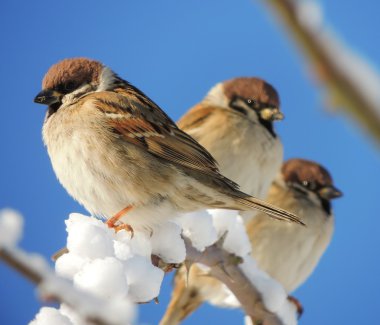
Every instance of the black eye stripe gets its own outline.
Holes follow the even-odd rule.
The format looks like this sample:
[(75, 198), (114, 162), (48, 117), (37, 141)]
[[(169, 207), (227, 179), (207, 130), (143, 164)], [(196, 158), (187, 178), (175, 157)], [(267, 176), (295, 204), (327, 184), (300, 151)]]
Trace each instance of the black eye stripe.
[(56, 90), (62, 93), (62, 94), (66, 94), (71, 92), (78, 88), (78, 83), (75, 81), (67, 81), (67, 82), (59, 84), (53, 88)]
[(76, 88), (76, 83), (74, 81), (71, 81), (67, 82), (64, 86), (66, 90), (72, 90)]
[(231, 99), (230, 104), (230, 106), (239, 106), (238, 102), (240, 101), (245, 103), (249, 107), (259, 111), (266, 108), (276, 108), (276, 106), (268, 103), (266, 103), (259, 101), (255, 98), (254, 97), (244, 98), (240, 96), (235, 96)]
[(239, 104), (239, 100), (243, 100), (240, 97), (236, 96), (234, 96), (230, 101), (229, 106), (233, 109), (245, 115), (247, 115), (247, 113), (246, 109)]
[(260, 111), (267, 108), (276, 108), (276, 106), (271, 104), (262, 102), (257, 100), (253, 97), (250, 98), (242, 99), (248, 106), (258, 111)]
[[(298, 181), (294, 182), (287, 182), (287, 185), (291, 188), (297, 193), (307, 198), (309, 192), (312, 192), (316, 194), (321, 203), (322, 209), (329, 215), (331, 215), (331, 205), (330, 201), (322, 198), (318, 195), (317, 190), (312, 190), (309, 188), (305, 187), (301, 181)], [(318, 185), (320, 189), (320, 187), (322, 186)]]

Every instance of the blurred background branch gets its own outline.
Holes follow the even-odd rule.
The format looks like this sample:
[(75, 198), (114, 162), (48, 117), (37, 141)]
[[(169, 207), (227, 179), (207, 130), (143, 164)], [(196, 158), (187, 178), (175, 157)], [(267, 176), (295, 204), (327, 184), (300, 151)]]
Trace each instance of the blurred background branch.
[[(107, 302), (83, 291), (77, 289), (68, 280), (58, 277), (49, 267), (45, 261), (41, 256), (34, 255), (30, 255), (21, 250), (16, 248), (4, 247), (0, 246), (0, 260), (19, 273), (38, 287), (43, 299), (52, 302), (61, 303), (65, 304), (74, 310), (86, 320), (88, 324), (101, 325), (115, 325), (124, 324), (125, 317), (122, 315), (115, 320), (115, 316), (108, 312), (110, 305), (107, 306)], [(119, 323), (117, 319), (121, 319)]]
[(340, 41), (334, 34), (323, 25), (321, 9), (316, 2), (308, 0), (264, 0), (264, 2), (281, 21), (286, 27), (291, 37), (295, 39), (302, 52), (310, 64), (321, 85), (325, 88), (331, 106), (338, 108), (356, 122), (380, 144), (380, 78), (375, 69), (345, 46)]

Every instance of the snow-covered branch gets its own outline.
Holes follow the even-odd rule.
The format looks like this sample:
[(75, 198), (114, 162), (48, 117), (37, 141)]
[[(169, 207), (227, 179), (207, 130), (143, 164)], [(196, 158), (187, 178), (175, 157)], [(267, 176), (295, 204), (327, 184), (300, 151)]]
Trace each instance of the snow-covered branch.
[[(210, 210), (183, 215), (150, 231), (135, 231), (133, 236), (125, 230), (116, 233), (100, 220), (78, 214), (71, 214), (66, 223), (68, 233), (67, 244), (68, 251), (57, 259), (54, 274), (43, 259), (30, 256), (13, 246), (20, 234), (8, 237), (5, 244), (1, 244), (0, 257), (31, 280), (36, 283), (43, 297), (60, 302), (62, 306), (58, 309), (44, 307), (30, 324), (37, 325), (49, 323), (67, 325), (80, 325), (89, 323), (102, 324), (129, 324), (133, 322), (134, 304), (152, 301), (158, 296), (165, 272), (152, 263), (152, 255), (161, 262), (157, 265), (163, 266), (185, 262), (200, 265), (207, 274), (223, 282), (226, 287), (225, 301), (220, 301), (224, 306), (232, 302), (232, 307), (242, 307), (254, 324), (277, 325), (293, 325), (297, 323), (295, 308), (287, 299), (287, 295), (283, 287), (259, 269), (250, 254), (251, 248), (242, 219), (236, 211)], [(14, 225), (23, 222), (12, 222), (12, 218), (8, 218), (4, 223), (0, 217), (0, 232), (10, 232), (4, 224), (11, 228), (18, 229)]]
[(269, 311), (263, 302), (261, 293), (247, 277), (239, 266), (242, 261), (236, 255), (229, 253), (217, 244), (207, 247), (204, 252), (200, 252), (194, 248), (188, 240), (185, 240), (187, 252), (187, 260), (189, 264), (196, 263), (209, 267), (209, 275), (217, 279), (226, 285), (235, 296), (248, 317), (252, 319), (252, 324), (273, 325), (281, 325), (285, 323), (275, 314)]
[(114, 325), (124, 325), (132, 322), (135, 314), (134, 307), (128, 300), (116, 299), (102, 299), (77, 288), (73, 286), (72, 282), (56, 275), (41, 256), (34, 254), (28, 254), (15, 246), (22, 233), (22, 218), (18, 213), (8, 209), (0, 211), (0, 259), (8, 265), (16, 270), (38, 286), (39, 291), (42, 297), (50, 301), (54, 301), (62, 304), (60, 311), (50, 308), (43, 308), (36, 318), (37, 319), (30, 323), (35, 325), (42, 324), (53, 323), (57, 325), (85, 324)]
[(119, 302), (115, 301), (111, 302), (101, 299), (73, 287), (72, 283), (55, 275), (53, 271), (49, 269), (42, 257), (29, 255), (19, 249), (3, 247), (0, 250), (0, 259), (23, 275), (28, 279), (37, 285), (42, 296), (46, 299), (60, 303), (65, 304), (72, 309), (83, 319), (92, 324), (105, 325), (118, 324), (122, 325), (127, 324), (134, 318), (131, 316), (133, 308), (131, 304), (127, 302)]
[(321, 83), (326, 89), (331, 105), (342, 109), (371, 134), (376, 141), (380, 144), (380, 92), (380, 77), (373, 67), (342, 43), (335, 35), (330, 28), (326, 27), (323, 21), (322, 10), (314, 0), (265, 0), (286, 26), (291, 35), (297, 42), (305, 56), (309, 61)]
[[(254, 324), (273, 325), (297, 324), (296, 307), (288, 301), (286, 292), (280, 284), (258, 268), (256, 262), (251, 255), (251, 245), (246, 233), (243, 221), (236, 211), (214, 210), (208, 210), (212, 218), (210, 229), (207, 225), (207, 215), (189, 215), (196, 220), (191, 221), (181, 219), (182, 225), (190, 239), (185, 239), (186, 249), (186, 257), (188, 268), (193, 263), (200, 265), (206, 274), (219, 280), (228, 288), (225, 297), (212, 303), (216, 305), (234, 307), (241, 307)], [(199, 235), (200, 231), (211, 234), (216, 233), (216, 241), (204, 247), (200, 244)], [(197, 249), (193, 247), (194, 242), (198, 245)], [(201, 216), (203, 223), (199, 222)], [(188, 230), (191, 224), (191, 231)]]

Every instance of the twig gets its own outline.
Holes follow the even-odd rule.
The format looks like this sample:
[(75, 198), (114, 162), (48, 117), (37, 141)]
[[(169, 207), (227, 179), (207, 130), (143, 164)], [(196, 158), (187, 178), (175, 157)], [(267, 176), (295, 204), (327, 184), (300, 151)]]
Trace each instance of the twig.
[[(320, 28), (313, 28), (304, 23), (301, 19), (299, 10), (300, 2), (292, 0), (264, 0), (281, 19), (294, 39), (296, 40), (302, 51), (313, 67), (316, 74), (321, 82), (325, 87), (330, 96), (331, 104), (342, 109), (364, 128), (380, 144), (380, 103), (373, 100), (365, 90), (366, 85), (360, 84), (362, 80), (352, 71), (352, 66), (339, 67), (340, 54), (345, 54), (355, 58), (357, 64), (360, 59), (341, 45), (331, 34)], [(339, 49), (340, 53), (336, 53), (332, 47)]]
[(268, 310), (263, 303), (261, 295), (257, 289), (245, 275), (239, 267), (237, 263), (231, 262), (233, 255), (227, 252), (216, 244), (213, 245), (206, 248), (204, 252), (200, 252), (193, 247), (188, 239), (185, 239), (185, 242), (187, 254), (187, 260), (191, 263), (200, 263), (210, 268), (210, 275), (225, 284), (235, 296), (237, 298), (246, 314), (251, 318), (253, 324), (268, 325), (283, 325), (282, 321), (273, 313)]

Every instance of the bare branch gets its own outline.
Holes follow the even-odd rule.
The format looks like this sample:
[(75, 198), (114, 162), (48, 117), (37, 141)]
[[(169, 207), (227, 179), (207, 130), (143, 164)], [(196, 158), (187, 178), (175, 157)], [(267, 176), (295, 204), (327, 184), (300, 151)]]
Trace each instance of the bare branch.
[(251, 318), (253, 324), (268, 325), (283, 325), (283, 323), (278, 316), (268, 310), (263, 303), (261, 295), (258, 290), (245, 275), (238, 265), (238, 258), (234, 255), (229, 253), (223, 249), (217, 244), (207, 247), (204, 252), (200, 252), (193, 247), (188, 239), (185, 239), (185, 242), (187, 254), (187, 261), (191, 263), (200, 263), (210, 268), (210, 276), (214, 277), (225, 284), (237, 298), (246, 314)]
[[(288, 29), (289, 32), (299, 45), (303, 53), (309, 61), (322, 85), (325, 86), (326, 90), (329, 95), (330, 101), (333, 106), (341, 108), (356, 122), (360, 124), (379, 144), (380, 142), (380, 102), (378, 96), (373, 96), (375, 87), (373, 80), (378, 84), (380, 79), (376, 73), (370, 69), (367, 63), (342, 45), (331, 33), (321, 26), (314, 26), (306, 21), (311, 17), (302, 17), (302, 12), (300, 12), (300, 6), (306, 2), (290, 0), (265, 0), (264, 2), (270, 5), (275, 14), (279, 17)], [(364, 78), (360, 78), (359, 74), (363, 74), (362, 67), (368, 72)], [(343, 57), (353, 64), (342, 64)]]

